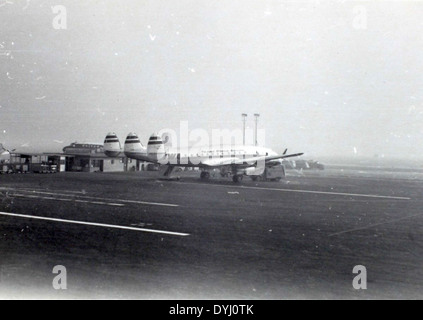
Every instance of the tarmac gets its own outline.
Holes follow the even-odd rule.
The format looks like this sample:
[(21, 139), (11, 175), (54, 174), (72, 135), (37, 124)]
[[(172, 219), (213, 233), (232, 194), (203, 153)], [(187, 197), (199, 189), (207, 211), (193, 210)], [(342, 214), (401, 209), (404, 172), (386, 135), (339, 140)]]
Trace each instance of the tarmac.
[[(289, 171), (286, 179), (280, 182), (253, 182), (246, 178), (239, 184), (216, 176), (205, 182), (200, 180), (197, 172), (182, 173), (179, 181), (158, 181), (155, 172), (22, 174), (0, 176), (0, 299), (242, 299), (254, 300), (311, 299), (423, 299), (423, 173), (400, 170), (374, 170), (370, 168), (344, 168), (337, 166), (323, 171)], [(55, 290), (52, 285), (56, 275), (52, 269), (59, 265), (66, 267), (66, 290)], [(358, 273), (353, 273), (354, 266), (365, 266), (367, 273), (367, 289), (354, 289), (353, 282)]]

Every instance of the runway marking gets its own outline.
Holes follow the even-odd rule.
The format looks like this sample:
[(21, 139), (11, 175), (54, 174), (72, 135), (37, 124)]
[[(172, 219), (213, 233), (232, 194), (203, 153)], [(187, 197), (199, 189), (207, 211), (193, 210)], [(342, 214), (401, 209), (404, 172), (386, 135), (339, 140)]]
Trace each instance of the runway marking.
[(97, 201), (93, 201), (74, 199), (63, 199), (51, 197), (46, 197), (33, 195), (15, 194), (11, 194), (10, 197), (18, 197), (36, 199), (50, 200), (63, 201), (71, 202), (72, 201), (80, 203), (85, 203), (101, 205), (116, 206), (125, 206), (124, 204), (112, 203), (103, 202)]
[[(273, 191), (288, 192), (299, 193), (322, 194), (327, 195), (350, 196), (357, 197), (378, 198), (382, 199), (403, 200), (411, 200), (411, 198), (407, 197), (386, 196), (380, 195), (363, 194), (351, 193), (345, 193), (325, 191), (303, 190), (288, 189), (274, 188), (256, 187), (248, 186), (241, 186), (221, 185), (205, 184), (215, 187), (221, 187), (234, 188), (245, 189), (264, 190)], [(194, 184), (196, 183), (182, 182), (177, 182), (183, 184)]]
[(87, 199), (103, 201), (112, 201), (117, 202), (130, 203), (148, 205), (162, 206), (173, 207), (179, 207), (179, 205), (166, 203), (152, 202), (134, 200), (120, 199), (114, 199), (88, 196), (72, 194), (72, 195), (68, 194), (64, 194), (51, 192), (40, 191), (30, 190), (24, 190), (16, 188), (0, 188), (0, 190), (9, 190), (23, 192), (40, 194), (51, 195), (66, 197), (72, 197), (84, 199)]
[(335, 233), (329, 235), (329, 237), (337, 236), (343, 234), (354, 232), (356, 231), (360, 231), (373, 228), (379, 226), (394, 223), (405, 220), (421, 216), (423, 216), (423, 212), (419, 214), (413, 215), (405, 217), (392, 220), (384, 222), (373, 224), (366, 226), (358, 228), (351, 229)]
[[(9, 187), (0, 187), (0, 190), (17, 190), (26, 192), (43, 191), (50, 191), (50, 189), (42, 188), (38, 188), (30, 187), (32, 188), (26, 187), (22, 187), (18, 189), (17, 188)], [(84, 191), (79, 191), (65, 190), (55, 189), (55, 191), (66, 193), (75, 194), (79, 194), (84, 195), (88, 192)]]
[(386, 199), (403, 200), (411, 200), (411, 198), (407, 197), (386, 196), (380, 195), (363, 194), (349, 193), (332, 192), (322, 191), (304, 190), (284, 189), (272, 188), (250, 187), (240, 187), (243, 188), (247, 188), (263, 190), (271, 190), (275, 191), (292, 192), (302, 193), (323, 194), (330, 195), (349, 196), (358, 197), (379, 198)]
[(37, 216), (29, 215), (18, 214), (12, 213), (0, 212), (0, 215), (29, 219), (42, 220), (48, 221), (65, 223), (72, 224), (85, 225), (99, 227), (127, 230), (142, 232), (154, 233), (185, 237), (191, 234), (185, 233), (175, 232), (169, 231), (150, 229), (125, 226), (107, 224), (81, 221), (53, 218)]

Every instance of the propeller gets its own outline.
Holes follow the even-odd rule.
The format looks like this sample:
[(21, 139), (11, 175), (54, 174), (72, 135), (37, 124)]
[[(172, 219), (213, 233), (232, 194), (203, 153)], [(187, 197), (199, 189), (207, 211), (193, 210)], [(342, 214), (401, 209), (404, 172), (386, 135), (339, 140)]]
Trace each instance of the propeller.
[(12, 149), (12, 150), (7, 149), (3, 146), (4, 145), (0, 143), (0, 151), (4, 152), (8, 152), (10, 153), (16, 151), (16, 149)]

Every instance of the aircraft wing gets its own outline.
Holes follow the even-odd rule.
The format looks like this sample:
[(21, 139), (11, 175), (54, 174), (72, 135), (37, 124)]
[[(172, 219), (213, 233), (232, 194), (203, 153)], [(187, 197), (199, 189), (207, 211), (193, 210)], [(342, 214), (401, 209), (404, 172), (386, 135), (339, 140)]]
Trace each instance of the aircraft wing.
[(295, 154), (285, 155), (271, 156), (261, 157), (260, 161), (261, 160), (270, 161), (275, 160), (287, 158), (300, 156), (304, 154), (305, 153), (299, 153)]
[(299, 153), (295, 154), (285, 155), (269, 156), (265, 156), (245, 159), (228, 157), (224, 158), (214, 158), (205, 161), (201, 163), (206, 166), (215, 167), (230, 165), (244, 166), (246, 167), (255, 166), (257, 162), (262, 161), (268, 162), (274, 160), (287, 158), (299, 156), (303, 155), (303, 153)]
[(234, 162), (241, 160), (237, 158), (233, 158), (227, 157), (225, 158), (213, 158), (202, 162), (203, 165), (213, 167), (223, 166), (230, 165), (234, 164)]
[(296, 153), (298, 154), (283, 155), (271, 156), (267, 156), (257, 157), (246, 159), (236, 159), (239, 161), (236, 161), (232, 164), (238, 165), (242, 165), (249, 164), (253, 163), (254, 165), (258, 162), (262, 161), (267, 162), (271, 162), (269, 161), (287, 158), (300, 156), (304, 154), (305, 153)]

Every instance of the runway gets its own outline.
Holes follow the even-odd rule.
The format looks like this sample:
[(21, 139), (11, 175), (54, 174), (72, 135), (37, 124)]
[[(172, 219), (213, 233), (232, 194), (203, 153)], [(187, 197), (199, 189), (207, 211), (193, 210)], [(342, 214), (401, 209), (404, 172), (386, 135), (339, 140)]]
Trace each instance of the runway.
[[(336, 167), (322, 172), (289, 172), (283, 182), (253, 182), (248, 179), (237, 185), (225, 179), (214, 178), (204, 183), (192, 173), (183, 174), (180, 181), (163, 181), (155, 179), (155, 173), (63, 173), (51, 175), (0, 175), (0, 298), (16, 298), (141, 299), (419, 299), (423, 298), (423, 177), (410, 172), (355, 170)], [(67, 290), (54, 290), (52, 268), (62, 264), (67, 270)], [(353, 289), (353, 269), (358, 264), (367, 268), (367, 290)]]

